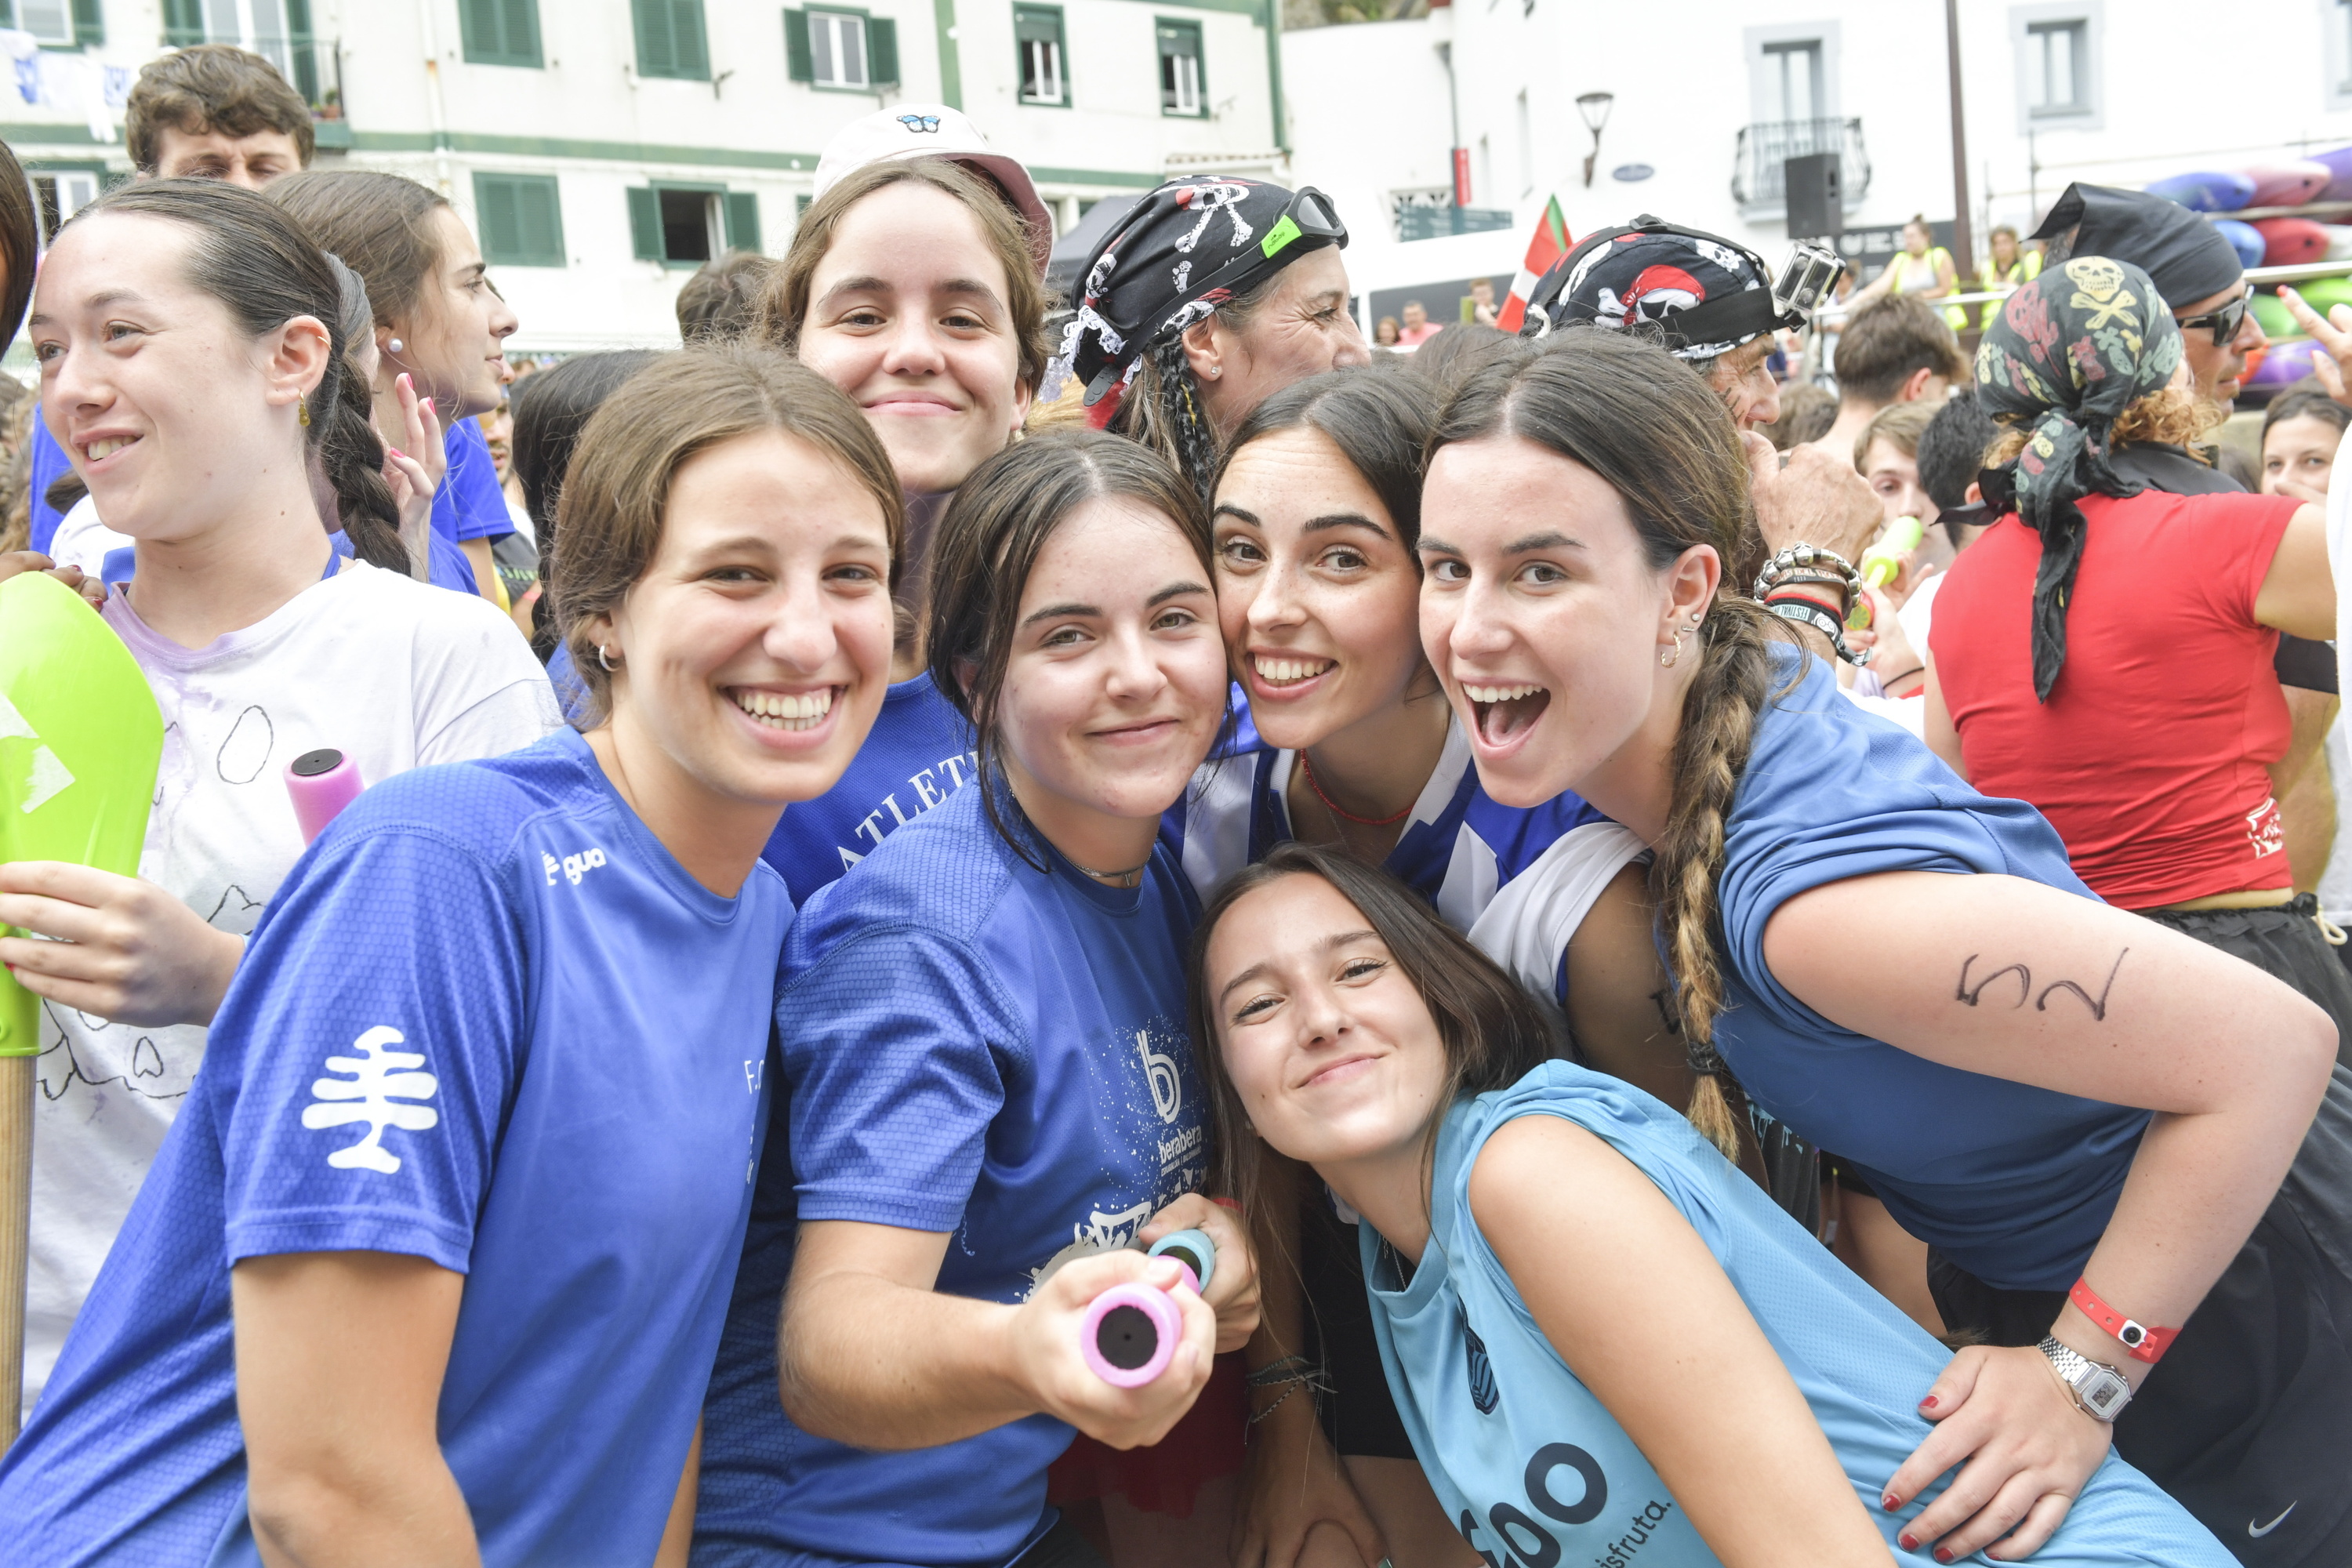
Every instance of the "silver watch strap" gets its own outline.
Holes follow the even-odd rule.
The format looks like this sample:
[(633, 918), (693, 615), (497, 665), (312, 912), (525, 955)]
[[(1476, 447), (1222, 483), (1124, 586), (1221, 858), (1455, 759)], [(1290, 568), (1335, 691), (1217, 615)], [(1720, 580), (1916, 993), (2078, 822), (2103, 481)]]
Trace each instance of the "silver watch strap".
[(2119, 1369), (2094, 1361), (2052, 1336), (2042, 1339), (2036, 1348), (2048, 1359), (2079, 1409), (2102, 1424), (2112, 1424), (2132, 1399), (2133, 1393), (2128, 1381)]

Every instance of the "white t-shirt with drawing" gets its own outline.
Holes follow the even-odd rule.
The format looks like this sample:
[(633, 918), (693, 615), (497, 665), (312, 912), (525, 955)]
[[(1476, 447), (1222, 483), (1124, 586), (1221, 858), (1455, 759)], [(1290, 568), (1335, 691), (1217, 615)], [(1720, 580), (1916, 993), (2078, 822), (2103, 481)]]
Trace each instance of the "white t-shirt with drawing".
[[(139, 873), (178, 896), (218, 930), (247, 935), (304, 847), (283, 780), (287, 765), (304, 752), (327, 746), (344, 752), (369, 784), (419, 765), (501, 754), (536, 741), (562, 722), (545, 674), (509, 619), (480, 598), (438, 590), (355, 561), (261, 620), (198, 649), (183, 648), (147, 627), (118, 588), (103, 612), (144, 669), (165, 722), (163, 753)], [(37, 1088), (25, 1378), (29, 1409), (202, 1060), (207, 1030), (195, 1025), (153, 1027), (115, 1023), (46, 1002)]]

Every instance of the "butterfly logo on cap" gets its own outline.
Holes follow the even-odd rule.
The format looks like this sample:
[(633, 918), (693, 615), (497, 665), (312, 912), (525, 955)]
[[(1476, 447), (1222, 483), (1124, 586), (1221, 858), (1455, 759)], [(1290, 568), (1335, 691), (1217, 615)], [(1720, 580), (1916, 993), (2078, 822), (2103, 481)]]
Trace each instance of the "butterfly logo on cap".
[(937, 133), (940, 127), (939, 116), (908, 113), (898, 117), (898, 121), (913, 133)]

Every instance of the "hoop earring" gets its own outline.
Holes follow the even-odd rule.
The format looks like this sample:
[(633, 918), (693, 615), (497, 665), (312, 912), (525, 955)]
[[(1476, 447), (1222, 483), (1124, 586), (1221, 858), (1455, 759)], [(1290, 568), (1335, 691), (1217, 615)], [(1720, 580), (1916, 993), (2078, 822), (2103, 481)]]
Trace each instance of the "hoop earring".
[(614, 667), (611, 664), (606, 647), (600, 644), (598, 647), (599, 663), (603, 669), (608, 673), (614, 672)]
[(1673, 668), (1678, 659), (1683, 645), (1683, 638), (1689, 633), (1678, 631), (1675, 635), (1671, 648), (1666, 652), (1660, 655), (1659, 663), (1662, 668)]

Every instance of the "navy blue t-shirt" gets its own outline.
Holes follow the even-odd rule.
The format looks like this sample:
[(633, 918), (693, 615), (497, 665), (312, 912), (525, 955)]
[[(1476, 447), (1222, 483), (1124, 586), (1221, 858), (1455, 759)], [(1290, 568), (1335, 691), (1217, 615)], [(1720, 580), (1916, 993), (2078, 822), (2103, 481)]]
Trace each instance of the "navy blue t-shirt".
[(796, 904), (802, 905), (875, 849), (891, 831), (948, 799), (973, 778), (977, 761), (968, 723), (936, 689), (929, 671), (890, 686), (872, 731), (836, 784), (823, 796), (788, 806), (762, 856), (785, 879)]
[[(974, 787), (917, 816), (803, 908), (787, 940), (775, 1010), (786, 1095), (778, 1099), (759, 1204), (707, 1405), (694, 1563), (802, 1568), (844, 1563), (992, 1567), (1010, 1561), (1046, 1527), (1045, 1470), (1073, 1437), (1070, 1426), (1039, 1414), (948, 1446), (887, 1454), (854, 1449), (798, 1430), (780, 1406), (774, 1351), (779, 1303), (798, 1220), (845, 1220), (950, 1235), (936, 1289), (984, 1300), (1019, 1303), (1062, 1259), (1129, 1246), (1150, 1215), (1206, 1179), (1205, 1106), (1185, 1035), (1182, 953), (1197, 910), (1180, 869), (1162, 848), (1136, 889), (1093, 883), (1038, 839), (1030, 849), (1052, 868), (1025, 864), (989, 824)], [(1000, 808), (1021, 821), (1008, 791)]]
[(412, 1255), (467, 1277), (437, 1409), (438, 1436), (489, 1565), (641, 1568), (654, 1557), (678, 1488), (733, 1279), (766, 1112), (764, 1063), (776, 957), (792, 912), (780, 880), (760, 865), (732, 900), (697, 884), (613, 790), (581, 737), (565, 730), (505, 758), (419, 769), (371, 786), (305, 854), (266, 910), (210, 1034), (205, 1064), (75, 1326), (25, 1434), (0, 1464), (0, 1563), (257, 1565), (235, 1389), (228, 1272), (241, 1258), (352, 1249)]
[(2029, 804), (1979, 795), (1907, 731), (1862, 712), (1840, 695), (1826, 664), (1786, 647), (1775, 648), (1775, 691), (1803, 664), (1802, 680), (1759, 712), (1750, 759), (1735, 794), (1718, 893), (1729, 958), (1716, 1040), (1748, 1096), (1805, 1139), (1856, 1164), (1905, 1229), (2000, 1289), (2066, 1289), (2105, 1227), (2149, 1114), (1938, 1064), (1832, 1024), (1783, 989), (1765, 964), (1762, 937), (1772, 914), (1790, 898), (1828, 883), (1894, 870), (2007, 874), (2096, 900), (2073, 871), (2059, 836)]

